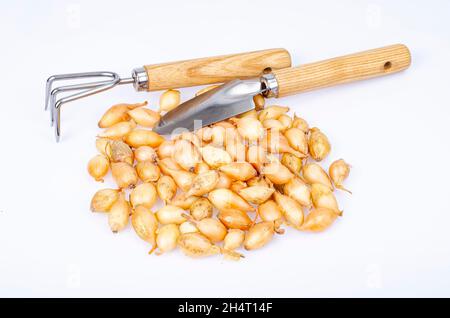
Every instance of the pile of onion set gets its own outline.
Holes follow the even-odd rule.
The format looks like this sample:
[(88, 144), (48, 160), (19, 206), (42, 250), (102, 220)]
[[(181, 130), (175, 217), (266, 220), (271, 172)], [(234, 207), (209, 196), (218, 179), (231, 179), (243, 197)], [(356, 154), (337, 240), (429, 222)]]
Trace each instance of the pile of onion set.
[[(254, 98), (256, 109), (236, 117), (202, 128), (197, 131), (179, 133), (168, 140), (151, 130), (159, 121), (162, 114), (177, 107), (180, 102), (180, 91), (170, 90), (163, 93), (160, 98), (158, 112), (147, 108), (147, 102), (135, 104), (118, 104), (109, 108), (99, 121), (99, 127), (103, 129), (98, 135), (96, 141), (97, 154), (88, 163), (88, 172), (96, 181), (103, 182), (104, 178), (110, 171), (116, 185), (96, 192), (91, 201), (91, 211), (106, 213), (111, 230), (116, 233), (131, 225), (139, 238), (149, 243), (150, 252), (160, 255), (178, 248), (185, 254), (192, 257), (198, 257), (221, 254), (228, 259), (237, 260), (244, 257), (241, 251), (259, 249), (284, 232), (287, 226), (301, 232), (321, 232), (331, 226), (342, 214), (334, 193), (335, 188), (349, 192), (343, 185), (350, 172), (350, 165), (342, 159), (335, 160), (326, 171), (319, 163), (329, 155), (331, 146), (327, 136), (317, 127), (310, 128), (308, 123), (296, 115), (288, 116), (289, 108), (282, 106), (264, 107), (265, 99), (261, 96)], [(155, 206), (160, 199), (163, 208), (155, 210)], [(204, 93), (207, 89), (198, 91), (197, 95)]]

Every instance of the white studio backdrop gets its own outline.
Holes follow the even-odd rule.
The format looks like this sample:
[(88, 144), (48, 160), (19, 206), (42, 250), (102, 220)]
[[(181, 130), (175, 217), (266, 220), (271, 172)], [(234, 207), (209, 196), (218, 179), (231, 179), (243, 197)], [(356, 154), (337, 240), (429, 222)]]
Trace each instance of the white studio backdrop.
[[(448, 181), (450, 177), (449, 117), (450, 25), (448, 1), (249, 1), (73, 1), (1, 1), (0, 12), (2, 105), (0, 111), (2, 144), (0, 166), (0, 296), (151, 297), (328, 297), (450, 296), (450, 197)], [(108, 106), (120, 102), (148, 101), (152, 108), (156, 108), (159, 93), (136, 93), (131, 86), (125, 86), (64, 106), (62, 113), (62, 142), (56, 145), (49, 123), (49, 114), (44, 112), (44, 81), (50, 74), (87, 71), (111, 70), (127, 77), (132, 68), (146, 64), (283, 46), (290, 51), (295, 65), (387, 45), (402, 42), (410, 47), (413, 63), (408, 71), (390, 76), (272, 101), (268, 103), (285, 105), (327, 134), (332, 144), (332, 153), (324, 162), (325, 168), (335, 159), (343, 158), (354, 166), (346, 186), (355, 194), (338, 193), (338, 198), (345, 215), (328, 231), (317, 235), (300, 233), (291, 229), (264, 248), (250, 253), (241, 262), (228, 262), (219, 257), (196, 260), (186, 258), (178, 251), (159, 257), (146, 255), (149, 247), (134, 234), (131, 227), (115, 236), (110, 232), (105, 215), (90, 213), (89, 200), (96, 190), (113, 182), (108, 177), (104, 186), (96, 183), (86, 173), (86, 163), (95, 154), (94, 137), (98, 132), (97, 121)], [(181, 90), (183, 100), (190, 98), (198, 88)]]

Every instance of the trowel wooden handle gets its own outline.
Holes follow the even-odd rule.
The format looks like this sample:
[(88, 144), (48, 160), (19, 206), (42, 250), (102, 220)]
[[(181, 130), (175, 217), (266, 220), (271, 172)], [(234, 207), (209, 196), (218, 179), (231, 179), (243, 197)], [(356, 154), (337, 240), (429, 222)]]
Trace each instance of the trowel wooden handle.
[(265, 50), (236, 54), (226, 55), (204, 58), (144, 66), (149, 80), (148, 90), (151, 91), (208, 84), (219, 83), (238, 78), (247, 78), (259, 76), (266, 68), (270, 68), (274, 70), (292, 66), (289, 53), (284, 49), (270, 49)]
[(389, 74), (401, 71), (409, 67), (411, 60), (409, 49), (405, 45), (399, 44), (384, 47), (353, 54), (313, 63), (303, 65), (298, 67), (278, 70), (273, 72), (278, 83), (278, 97), (281, 97), (329, 86), (356, 81)]

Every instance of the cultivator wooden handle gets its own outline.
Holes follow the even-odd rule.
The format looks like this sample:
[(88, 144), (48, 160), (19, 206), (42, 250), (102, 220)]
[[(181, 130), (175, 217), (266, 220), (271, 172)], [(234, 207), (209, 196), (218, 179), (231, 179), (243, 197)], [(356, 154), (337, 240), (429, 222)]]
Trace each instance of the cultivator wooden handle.
[(409, 67), (411, 60), (409, 49), (405, 45), (399, 44), (393, 45), (361, 52), (303, 65), (297, 67), (275, 70), (272, 73), (275, 77), (278, 84), (278, 92), (277, 97), (282, 97), (316, 89), (385, 75), (401, 71)]
[[(265, 50), (203, 58), (159, 64), (148, 65), (133, 69), (131, 77), (125, 78), (120, 77), (117, 73), (109, 71), (99, 71), (51, 75), (46, 82), (45, 109), (51, 108), (51, 124), (55, 126), (56, 141), (60, 139), (60, 114), (62, 105), (94, 94), (108, 90), (118, 85), (132, 84), (137, 91), (153, 91), (207, 84), (220, 83), (238, 78), (248, 78), (257, 76), (267, 69), (274, 70), (292, 66), (289, 53), (284, 49), (268, 49)], [(72, 84), (56, 87), (52, 84), (57, 81), (71, 81)], [(65, 97), (58, 98), (57, 94), (69, 92)], [(74, 80), (78, 79), (79, 83), (73, 84)]]
[(243, 79), (258, 76), (267, 68), (274, 70), (290, 67), (291, 63), (289, 52), (280, 48), (243, 53), (218, 56), (181, 61), (159, 64), (148, 65), (144, 66), (149, 81), (148, 90), (151, 91), (181, 87), (185, 87), (225, 82), (234, 79), (239, 78)]

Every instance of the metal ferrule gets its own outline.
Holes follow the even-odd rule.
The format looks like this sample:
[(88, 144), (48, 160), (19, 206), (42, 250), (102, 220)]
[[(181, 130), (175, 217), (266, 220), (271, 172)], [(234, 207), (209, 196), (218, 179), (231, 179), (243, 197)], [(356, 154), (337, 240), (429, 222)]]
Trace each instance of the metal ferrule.
[(147, 91), (149, 87), (149, 81), (147, 73), (144, 67), (141, 67), (133, 69), (132, 73), (133, 83), (134, 88), (138, 91)]
[(264, 87), (263, 86), (263, 91), (262, 95), (267, 98), (277, 97), (278, 95), (278, 83), (276, 78), (273, 73), (266, 73), (268, 74), (263, 74), (261, 77), (261, 82)]

